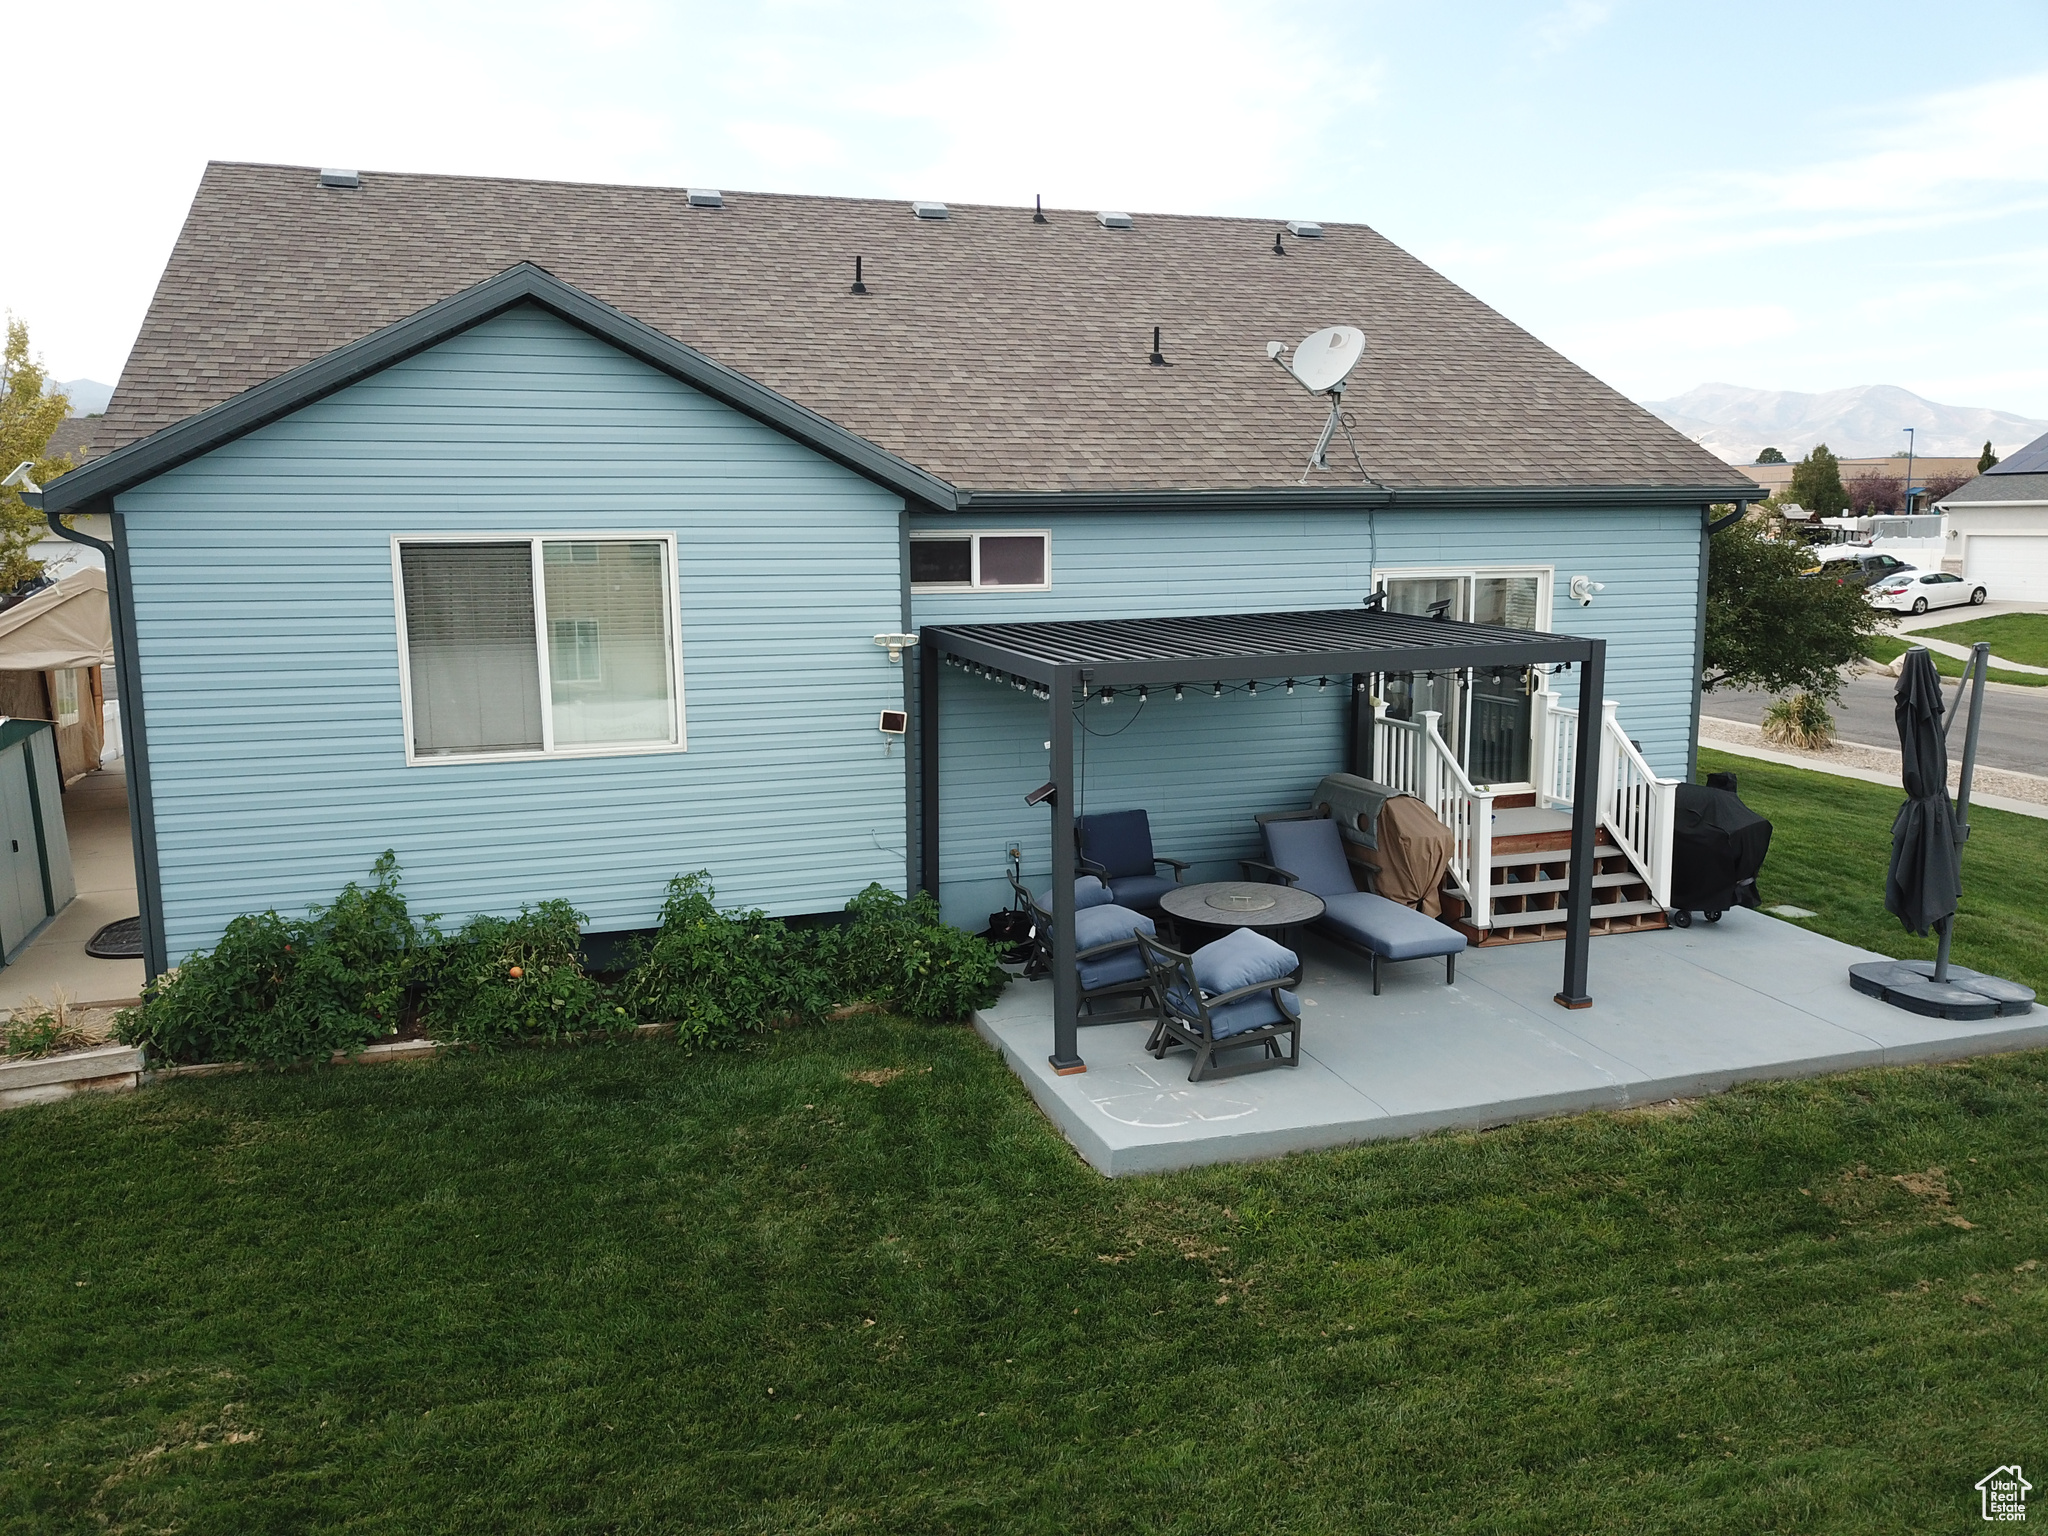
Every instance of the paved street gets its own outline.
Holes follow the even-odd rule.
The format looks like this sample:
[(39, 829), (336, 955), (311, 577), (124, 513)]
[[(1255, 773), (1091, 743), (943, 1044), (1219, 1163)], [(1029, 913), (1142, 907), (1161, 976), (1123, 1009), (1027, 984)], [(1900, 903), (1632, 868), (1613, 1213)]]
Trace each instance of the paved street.
[[(1979, 748), (1979, 762), (2012, 771), (2048, 776), (2048, 689), (1993, 685), (1987, 686)], [(1840, 740), (1896, 750), (1899, 742), (1893, 716), (1893, 678), (1881, 673), (1851, 678), (1834, 710)], [(1762, 692), (1717, 690), (1704, 696), (1703, 715), (1759, 725), (1773, 696)], [(1951, 755), (1960, 755), (1963, 723), (1959, 721), (1951, 738)], [(1955, 683), (1944, 679), (1944, 698), (1953, 698)]]

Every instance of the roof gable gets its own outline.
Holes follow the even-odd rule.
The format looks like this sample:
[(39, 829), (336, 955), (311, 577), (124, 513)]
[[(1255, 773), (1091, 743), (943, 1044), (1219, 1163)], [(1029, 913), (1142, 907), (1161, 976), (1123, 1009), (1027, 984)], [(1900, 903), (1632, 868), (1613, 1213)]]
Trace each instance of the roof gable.
[(951, 488), (819, 416), (583, 293), (531, 264), (521, 264), (288, 372), (255, 385), (228, 400), (131, 443), (52, 482), (42, 495), (46, 511), (62, 512), (126, 490), (297, 411), (518, 306), (532, 304), (768, 425), (899, 495), (949, 508), (956, 502)]
[[(312, 168), (209, 165), (115, 395), (98, 446), (126, 444), (348, 345), (521, 262), (543, 267), (583, 295), (945, 485), (974, 494), (1208, 493), (1296, 486), (1323, 409), (1270, 365), (1263, 347), (1335, 322), (1361, 326), (1370, 350), (1347, 398), (1371, 476), (1389, 489), (1641, 487), (1742, 495), (1745, 478), (1366, 227), (1326, 223), (1322, 239), (1283, 238), (1269, 221), (1139, 215), (1130, 230), (1104, 229), (1091, 214), (953, 205), (946, 220), (918, 219), (904, 203), (728, 193), (721, 209), (691, 207), (683, 190), (369, 173), (354, 190), (322, 188)], [(1340, 452), (1310, 487), (1359, 489), (1357, 471)], [(1162, 328), (1164, 366), (1150, 363), (1153, 326)], [(851, 293), (855, 257), (863, 258), (866, 294)]]

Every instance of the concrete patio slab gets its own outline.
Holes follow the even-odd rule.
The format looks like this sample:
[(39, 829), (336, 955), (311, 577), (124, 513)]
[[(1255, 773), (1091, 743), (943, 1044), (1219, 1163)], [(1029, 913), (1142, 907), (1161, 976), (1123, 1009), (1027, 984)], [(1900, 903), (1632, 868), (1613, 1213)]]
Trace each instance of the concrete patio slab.
[(1459, 960), (1457, 985), (1445, 986), (1440, 961), (1383, 967), (1383, 995), (1372, 996), (1363, 962), (1312, 937), (1304, 942), (1302, 1066), (1190, 1085), (1185, 1053), (1157, 1062), (1143, 1051), (1147, 1025), (1084, 1027), (1080, 1045), (1089, 1070), (1063, 1078), (1051, 1071), (1051, 985), (1018, 982), (974, 1021), (1088, 1163), (1112, 1177), (1263, 1158), (1299, 1151), (1710, 1093), (1743, 1082), (2048, 1046), (2048, 1011), (1972, 1024), (1914, 1016), (1852, 991), (1847, 966), (1880, 957), (1758, 913), (1737, 910), (1718, 924), (1602, 938), (1592, 946), (1593, 1007), (1569, 1012), (1550, 1001), (1560, 979), (1562, 946), (1538, 943), (1470, 951)]

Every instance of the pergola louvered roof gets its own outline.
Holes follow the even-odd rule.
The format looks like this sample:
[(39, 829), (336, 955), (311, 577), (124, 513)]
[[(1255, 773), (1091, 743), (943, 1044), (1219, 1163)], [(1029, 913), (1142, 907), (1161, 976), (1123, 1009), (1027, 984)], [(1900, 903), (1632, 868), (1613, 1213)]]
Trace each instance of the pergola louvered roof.
[(1180, 683), (1278, 675), (1452, 670), (1580, 661), (1596, 643), (1577, 637), (1358, 608), (1333, 610), (929, 627), (923, 636), (936, 650), (1051, 685), (1059, 672), (1085, 672), (1093, 683)]

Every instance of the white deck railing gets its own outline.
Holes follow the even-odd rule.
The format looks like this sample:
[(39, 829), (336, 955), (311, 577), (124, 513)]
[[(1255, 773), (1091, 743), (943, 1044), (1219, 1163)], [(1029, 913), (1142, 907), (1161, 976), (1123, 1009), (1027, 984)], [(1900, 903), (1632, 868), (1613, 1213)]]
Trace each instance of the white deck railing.
[(1493, 793), (1480, 791), (1472, 784), (1439, 731), (1440, 712), (1422, 712), (1412, 722), (1387, 718), (1382, 704), (1375, 714), (1373, 761), (1375, 776), (1382, 782), (1415, 795), (1450, 829), (1453, 839), (1450, 876), (1467, 909), (1466, 922), (1482, 930), (1490, 925), (1491, 860)]
[[(1420, 798), (1453, 833), (1450, 877), (1467, 908), (1467, 920), (1475, 929), (1490, 927), (1493, 792), (1475, 788), (1440, 733), (1438, 712), (1423, 712), (1410, 722), (1388, 718), (1383, 704), (1375, 709), (1373, 752), (1374, 777)], [(1613, 701), (1603, 706), (1598, 786), (1599, 822), (1644, 875), (1654, 901), (1669, 906), (1676, 780), (1658, 777), (1622, 731)], [(1533, 721), (1532, 770), (1538, 807), (1569, 810), (1574, 802), (1578, 710), (1562, 707), (1553, 693), (1537, 693)]]
[[(1657, 776), (1619, 725), (1615, 702), (1603, 701), (1598, 784), (1599, 822), (1647, 879), (1653, 901), (1669, 906), (1677, 780)], [(1533, 749), (1537, 804), (1546, 808), (1569, 809), (1574, 802), (1578, 709), (1563, 707), (1554, 694), (1538, 692)]]

